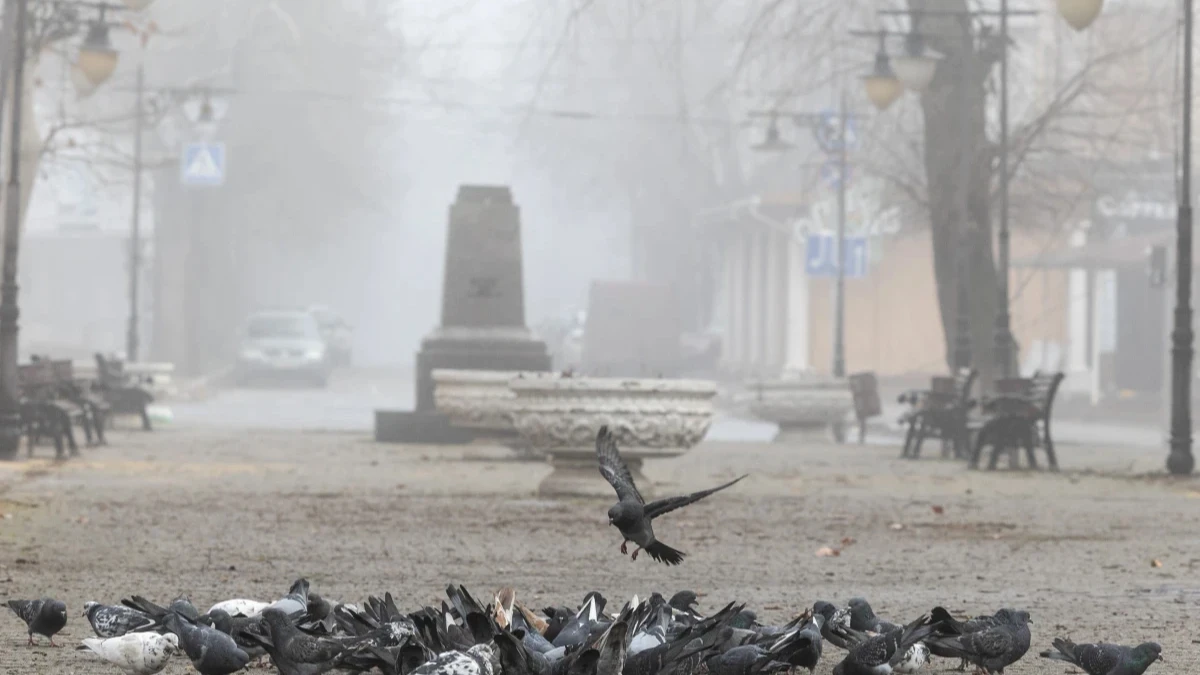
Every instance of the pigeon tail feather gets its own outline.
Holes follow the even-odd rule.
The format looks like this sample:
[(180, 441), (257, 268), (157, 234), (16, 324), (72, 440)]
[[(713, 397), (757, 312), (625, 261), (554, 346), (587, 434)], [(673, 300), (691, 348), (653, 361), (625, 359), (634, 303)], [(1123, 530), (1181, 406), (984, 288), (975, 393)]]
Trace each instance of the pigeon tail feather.
[(656, 541), (643, 549), (656, 561), (664, 563), (672, 566), (680, 564), (683, 560), (686, 554), (660, 542)]

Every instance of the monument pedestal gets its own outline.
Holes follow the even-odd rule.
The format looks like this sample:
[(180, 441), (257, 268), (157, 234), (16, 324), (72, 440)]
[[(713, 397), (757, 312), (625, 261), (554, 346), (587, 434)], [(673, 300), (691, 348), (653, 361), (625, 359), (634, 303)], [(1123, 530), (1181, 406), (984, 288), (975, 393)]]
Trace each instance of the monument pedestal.
[(552, 363), (544, 343), (535, 339), (525, 325), (522, 260), (519, 211), (507, 186), (460, 186), (455, 203), (450, 208), (444, 276), (441, 326), (426, 337), (416, 358), (416, 413), (377, 411), (376, 440), (384, 442), (417, 443), (461, 443), (465, 431), (451, 427), (449, 419), (435, 412), (433, 369), (528, 371), (548, 371)]

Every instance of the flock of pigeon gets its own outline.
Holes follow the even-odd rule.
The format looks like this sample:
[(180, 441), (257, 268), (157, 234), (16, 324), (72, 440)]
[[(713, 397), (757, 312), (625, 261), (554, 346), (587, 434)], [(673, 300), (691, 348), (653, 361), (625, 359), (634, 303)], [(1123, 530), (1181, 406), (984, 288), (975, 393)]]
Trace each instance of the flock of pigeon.
[[(960, 661), (959, 670), (972, 663), (980, 673), (999, 673), (1025, 656), (1031, 645), (1028, 613), (1009, 608), (961, 622), (940, 607), (902, 626), (877, 617), (866, 599), (854, 598), (842, 609), (822, 600), (784, 626), (763, 625), (747, 607), (731, 603), (708, 617), (697, 612), (697, 594), (684, 590), (667, 599), (656, 592), (643, 601), (635, 596), (614, 614), (606, 614), (607, 600), (597, 592), (588, 593), (579, 608), (547, 607), (536, 613), (518, 602), (512, 588), (501, 589), (485, 607), (463, 587), (450, 585), (440, 607), (427, 606), (408, 613), (399, 610), (390, 594), (369, 597), (361, 606), (326, 601), (299, 579), (284, 598), (271, 603), (245, 599), (223, 600), (202, 613), (184, 596), (163, 607), (136, 595), (112, 606), (88, 601), (84, 613), (97, 637), (84, 639), (82, 646), (130, 675), (153, 675), (163, 670), (177, 651), (183, 652), (200, 675), (232, 675), (264, 655), (281, 675), (313, 675), (336, 670), (355, 673), (378, 671), (384, 675), (762, 675), (805, 669), (814, 672), (830, 644), (842, 651), (833, 675), (882, 675), (919, 672), (934, 656)], [(1042, 657), (1071, 663), (1091, 675), (1139, 675), (1162, 656), (1159, 645), (1077, 644), (1058, 638)], [(27, 623), (31, 645), (35, 634), (52, 639), (67, 623), (67, 611), (61, 600), (11, 601), (8, 605)]]
[[(200, 675), (231, 675), (266, 657), (281, 675), (317, 675), (332, 671), (394, 675), (754, 675), (817, 669), (828, 643), (845, 652), (833, 668), (834, 675), (883, 675), (918, 672), (935, 656), (958, 661), (960, 671), (973, 664), (977, 673), (995, 675), (1024, 657), (1031, 644), (1029, 613), (1009, 608), (960, 622), (941, 606), (903, 626), (879, 618), (865, 599), (854, 598), (843, 608), (821, 600), (784, 626), (763, 625), (747, 607), (733, 603), (706, 617), (697, 612), (697, 593), (682, 590), (668, 600), (658, 592), (641, 601), (636, 595), (617, 612), (606, 614), (607, 600), (597, 592), (588, 593), (578, 608), (548, 607), (536, 613), (518, 602), (513, 588), (501, 589), (487, 606), (480, 604), (464, 587), (450, 585), (440, 606), (401, 612), (390, 593), (370, 597), (361, 605), (331, 602), (310, 591), (309, 581), (299, 578), (284, 597), (271, 603), (241, 598), (219, 602), (202, 614), (185, 595), (163, 607), (136, 595), (117, 605), (86, 602), (83, 613), (97, 637), (84, 639), (81, 646), (130, 675), (155, 675), (181, 650)], [(617, 493), (618, 503), (609, 510), (609, 521), (623, 534), (622, 553), (631, 541), (655, 559), (672, 566), (681, 563), (685, 554), (657, 540), (650, 521), (726, 488), (745, 477), (705, 491), (646, 503), (639, 492), (611, 434), (603, 427), (595, 442), (600, 471)], [(1082, 645), (1060, 638), (1041, 657), (1073, 664), (1090, 675), (1140, 675), (1162, 657), (1160, 645), (1150, 642), (1133, 647), (1102, 643)], [(67, 624), (68, 612), (63, 601), (46, 599), (8, 602), (8, 607), (27, 624), (30, 646), (36, 634), (52, 640)]]

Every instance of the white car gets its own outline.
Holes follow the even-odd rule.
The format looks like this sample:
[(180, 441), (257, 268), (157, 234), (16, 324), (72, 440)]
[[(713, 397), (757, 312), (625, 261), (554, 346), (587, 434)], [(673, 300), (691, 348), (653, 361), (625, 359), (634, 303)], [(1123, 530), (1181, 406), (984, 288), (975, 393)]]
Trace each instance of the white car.
[(344, 367), (351, 365), (352, 357), (352, 330), (348, 323), (339, 315), (330, 308), (323, 306), (312, 306), (307, 310), (317, 321), (320, 331), (329, 351), (332, 365)]
[(330, 354), (316, 320), (308, 311), (273, 310), (255, 313), (249, 317), (243, 330), (235, 371), (238, 383), (245, 384), (255, 380), (283, 378), (302, 379), (320, 387), (327, 385), (331, 369)]

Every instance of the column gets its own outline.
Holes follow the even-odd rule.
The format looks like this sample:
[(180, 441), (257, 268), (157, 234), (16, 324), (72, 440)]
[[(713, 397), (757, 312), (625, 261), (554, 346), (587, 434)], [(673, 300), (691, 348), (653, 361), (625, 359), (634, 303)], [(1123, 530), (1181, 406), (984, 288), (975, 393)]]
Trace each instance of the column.
[(809, 328), (808, 324), (809, 304), (809, 294), (808, 279), (805, 273), (805, 252), (802, 244), (790, 239), (786, 247), (787, 255), (786, 277), (788, 281), (786, 341), (786, 369), (801, 371), (809, 369)]

